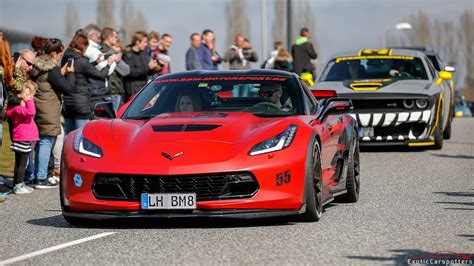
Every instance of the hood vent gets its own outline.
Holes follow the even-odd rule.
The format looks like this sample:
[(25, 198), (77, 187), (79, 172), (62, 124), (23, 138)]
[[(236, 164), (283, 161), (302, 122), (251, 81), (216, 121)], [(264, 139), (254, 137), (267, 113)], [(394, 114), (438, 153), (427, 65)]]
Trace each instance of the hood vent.
[(208, 131), (212, 130), (221, 126), (222, 125), (212, 124), (176, 124), (172, 125), (160, 125), (152, 126), (153, 130), (156, 132), (183, 132), (202, 131)]
[(349, 87), (356, 91), (373, 91), (377, 90), (384, 85), (382, 83), (374, 82), (360, 82), (356, 83), (351, 83)]

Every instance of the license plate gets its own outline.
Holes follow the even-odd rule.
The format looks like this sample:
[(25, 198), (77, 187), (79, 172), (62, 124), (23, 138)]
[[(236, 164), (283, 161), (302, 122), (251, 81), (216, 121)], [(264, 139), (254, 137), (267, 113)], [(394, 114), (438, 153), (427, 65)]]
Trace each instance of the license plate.
[(358, 131), (359, 137), (359, 138), (368, 137), (374, 137), (374, 128), (372, 127), (362, 127), (358, 128), (359, 132)]
[(141, 193), (141, 205), (142, 209), (196, 209), (196, 193), (190, 193), (186, 194), (182, 193), (171, 194), (163, 193), (155, 194)]

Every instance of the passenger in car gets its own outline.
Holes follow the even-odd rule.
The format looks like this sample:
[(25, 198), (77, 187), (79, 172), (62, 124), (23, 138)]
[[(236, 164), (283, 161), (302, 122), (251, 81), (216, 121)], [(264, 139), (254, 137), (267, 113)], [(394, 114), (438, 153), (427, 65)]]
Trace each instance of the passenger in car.
[(195, 95), (187, 94), (183, 94), (179, 95), (176, 103), (175, 110), (177, 112), (194, 112), (201, 111), (202, 109), (201, 104), (199, 100)]

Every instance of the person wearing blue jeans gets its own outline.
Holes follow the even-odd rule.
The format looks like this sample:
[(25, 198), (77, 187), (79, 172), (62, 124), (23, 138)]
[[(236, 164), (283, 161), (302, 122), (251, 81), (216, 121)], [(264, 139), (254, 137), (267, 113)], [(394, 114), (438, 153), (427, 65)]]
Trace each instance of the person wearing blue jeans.
[(69, 118), (65, 118), (64, 123), (65, 121), (64, 127), (65, 125), (65, 133), (66, 135), (75, 130), (81, 127), (91, 119), (79, 119)]
[(58, 184), (56, 178), (52, 175), (48, 175), (48, 167), (56, 137), (61, 134), (61, 121), (60, 117), (62, 108), (61, 95), (68, 95), (73, 91), (75, 82), (75, 64), (73, 60), (70, 64), (59, 64), (63, 55), (64, 49), (62, 42), (58, 39), (53, 38), (46, 40), (44, 48), (44, 54), (37, 57), (36, 62), (29, 76), (38, 86), (34, 99), (36, 108), (35, 122), (38, 128), (40, 141), (38, 141), (34, 165), (35, 165), (35, 176), (34, 187), (40, 189), (57, 187)]
[(34, 183), (34, 188), (42, 189), (53, 188), (57, 186), (57, 182), (53, 179), (48, 177), (48, 167), (51, 156), (52, 149), (55, 143), (56, 137), (54, 136), (40, 136), (40, 139), (37, 145), (36, 153), (35, 158), (35, 175), (36, 179)]

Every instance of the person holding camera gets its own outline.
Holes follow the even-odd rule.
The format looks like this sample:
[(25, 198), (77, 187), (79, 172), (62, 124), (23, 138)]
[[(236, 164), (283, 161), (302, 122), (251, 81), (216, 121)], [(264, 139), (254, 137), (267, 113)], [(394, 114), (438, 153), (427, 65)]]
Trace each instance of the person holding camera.
[(148, 42), (147, 32), (139, 31), (134, 33), (131, 43), (124, 54), (123, 57), (124, 62), (130, 66), (130, 73), (124, 79), (125, 98), (123, 102), (126, 102), (142, 88), (150, 80), (147, 78), (160, 69), (160, 67), (157, 60), (150, 58), (149, 57), (147, 52)]
[(171, 59), (169, 55), (169, 50), (172, 44), (173, 38), (170, 34), (166, 33), (165, 33), (161, 36), (161, 40), (158, 43), (157, 49), (154, 49), (151, 55), (158, 63), (160, 65), (161, 69), (158, 70), (154, 76), (159, 76), (171, 73), (170, 67), (171, 61)]
[(229, 63), (230, 67), (230, 70), (243, 70), (252, 68), (249, 62), (257, 62), (258, 58), (256, 53), (253, 49), (248, 39), (241, 34), (237, 34), (235, 38), (235, 44), (231, 46), (227, 52), (226, 52), (224, 57), (224, 61)]

